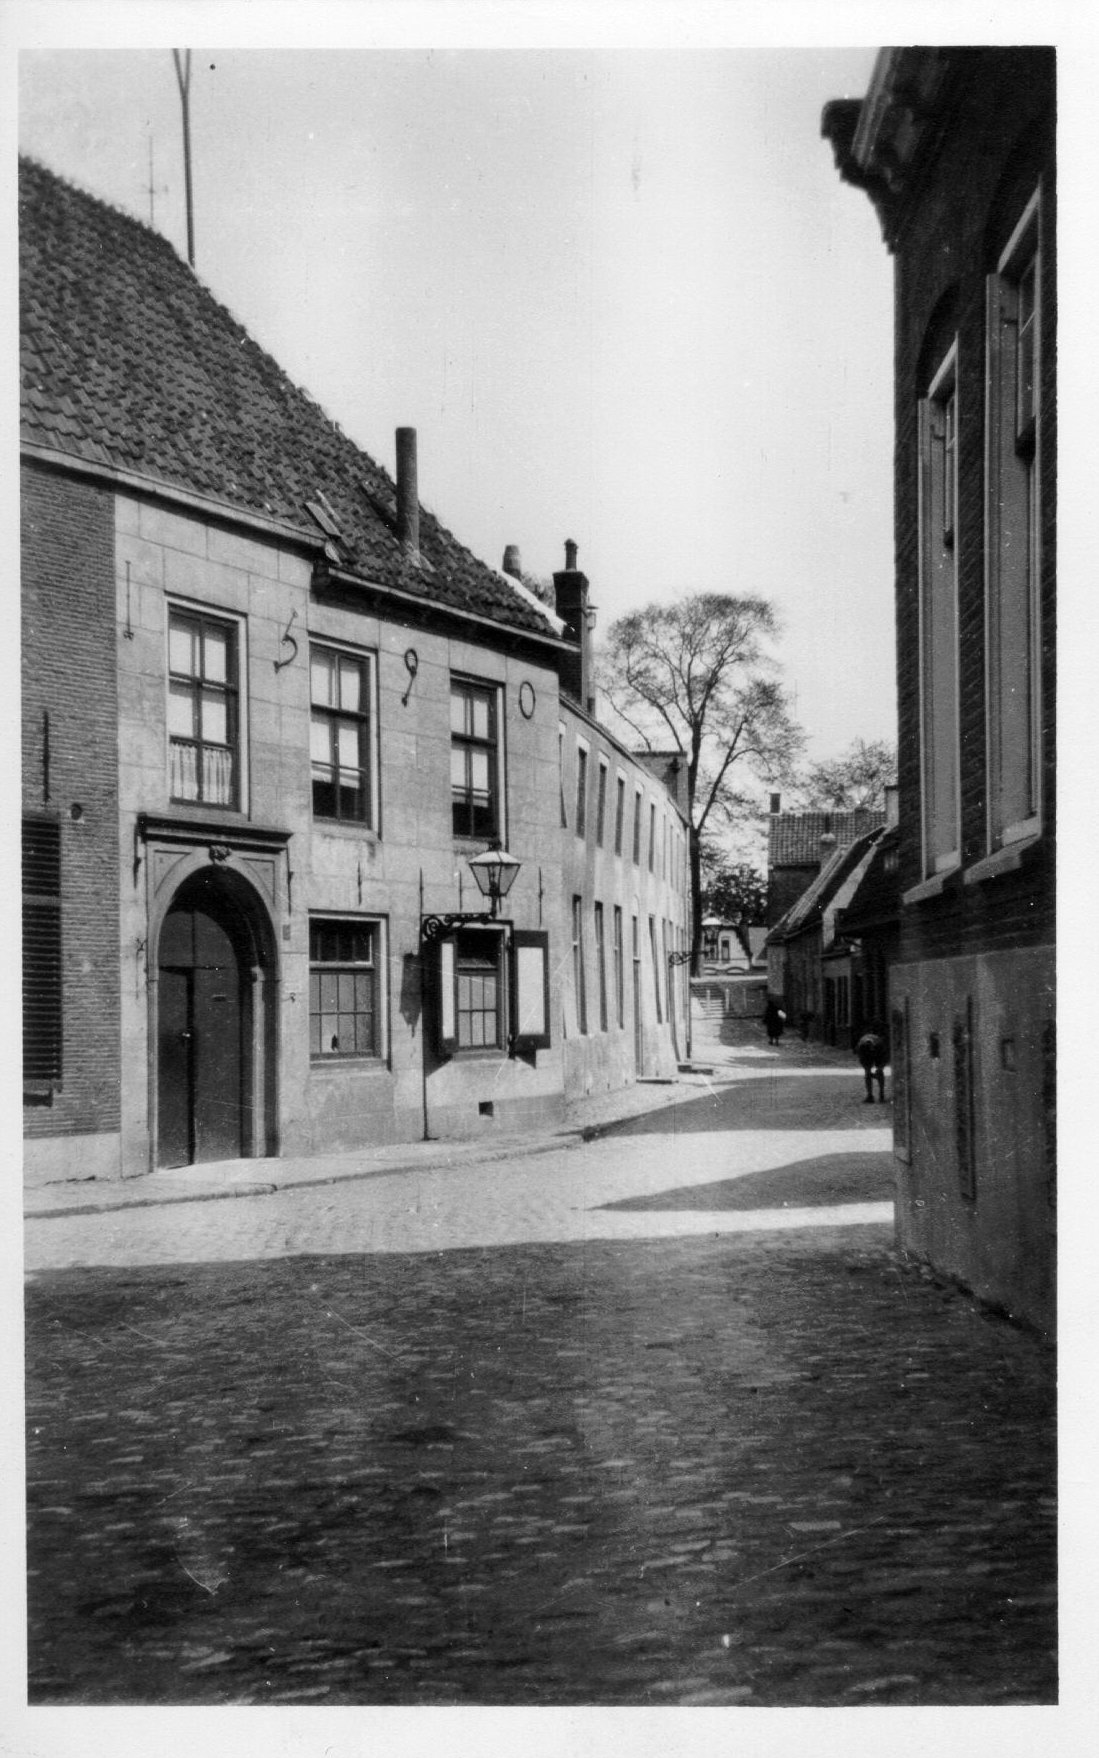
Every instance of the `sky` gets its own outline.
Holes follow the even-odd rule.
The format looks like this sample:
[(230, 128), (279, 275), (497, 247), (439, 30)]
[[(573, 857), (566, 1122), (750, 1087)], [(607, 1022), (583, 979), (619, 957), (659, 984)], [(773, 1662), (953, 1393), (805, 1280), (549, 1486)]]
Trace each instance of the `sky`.
[[(786, 628), (777, 651), (814, 755), (834, 754), (856, 738), (895, 734), (891, 569), (891, 267), (869, 200), (840, 181), (819, 124), (825, 101), (866, 91), (873, 49), (321, 49), (203, 48), (194, 42), (190, 95), (197, 274), (365, 451), (392, 470), (396, 426), (418, 428), (420, 496), (467, 545), (496, 566), (511, 541), (536, 575), (562, 566), (565, 538), (576, 540), (602, 628), (631, 608), (696, 590), (762, 593), (778, 606)], [(25, 47), (19, 58), (19, 147), (96, 194), (153, 223), (186, 253), (180, 99), (169, 46), (152, 49)]]

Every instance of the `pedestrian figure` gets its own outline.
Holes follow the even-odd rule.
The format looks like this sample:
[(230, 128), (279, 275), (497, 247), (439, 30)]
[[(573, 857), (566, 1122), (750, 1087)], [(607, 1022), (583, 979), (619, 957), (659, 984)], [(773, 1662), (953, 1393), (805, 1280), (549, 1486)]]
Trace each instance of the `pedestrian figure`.
[(884, 1071), (889, 1061), (889, 1046), (885, 1027), (879, 1022), (875, 1021), (870, 1023), (857, 1041), (855, 1051), (863, 1069), (866, 1087), (865, 1103), (874, 1103), (873, 1082), (877, 1082), (879, 1102), (884, 1103)]
[(763, 1020), (769, 1043), (776, 1046), (781, 1038), (787, 1016), (774, 998), (769, 998), (766, 1005)]

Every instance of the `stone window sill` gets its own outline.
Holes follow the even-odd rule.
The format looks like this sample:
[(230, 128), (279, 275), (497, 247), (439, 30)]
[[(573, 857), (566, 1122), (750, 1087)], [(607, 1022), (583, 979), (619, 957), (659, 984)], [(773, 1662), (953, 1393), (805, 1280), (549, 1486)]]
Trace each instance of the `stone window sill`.
[(953, 867), (935, 875), (902, 893), (901, 902), (905, 905), (917, 904), (937, 897), (957, 883), (960, 868)]
[(964, 875), (964, 882), (968, 887), (991, 882), (1008, 873), (1018, 871), (1033, 859), (1040, 842), (1040, 837), (1036, 835), (1025, 840), (1004, 845), (970, 867)]

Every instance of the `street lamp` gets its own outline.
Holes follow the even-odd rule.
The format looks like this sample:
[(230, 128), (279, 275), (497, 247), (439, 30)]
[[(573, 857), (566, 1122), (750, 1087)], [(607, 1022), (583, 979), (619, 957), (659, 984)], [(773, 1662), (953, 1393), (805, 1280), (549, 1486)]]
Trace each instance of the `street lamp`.
[(470, 925), (496, 923), (499, 904), (509, 893), (519, 872), (522, 863), (508, 852), (496, 841), (481, 854), (470, 858), (469, 864), (480, 893), (489, 900), (490, 912), (455, 912), (442, 915), (428, 915), (422, 918), (422, 935), (425, 942), (437, 940), (447, 935), (455, 928)]
[(498, 841), (481, 854), (470, 858), (469, 865), (481, 894), (490, 900), (490, 918), (495, 920), (499, 903), (508, 895), (520, 869), (521, 862), (501, 847)]

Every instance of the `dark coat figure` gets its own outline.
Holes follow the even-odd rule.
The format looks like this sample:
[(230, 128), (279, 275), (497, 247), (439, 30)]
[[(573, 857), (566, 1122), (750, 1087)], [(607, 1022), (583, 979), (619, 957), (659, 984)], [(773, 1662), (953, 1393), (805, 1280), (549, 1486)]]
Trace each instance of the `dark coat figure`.
[(777, 1045), (784, 1029), (786, 1017), (785, 1013), (773, 998), (769, 998), (764, 1011), (763, 1020), (769, 1043), (773, 1045)]
[(863, 1102), (874, 1103), (873, 1084), (877, 1082), (879, 1102), (884, 1103), (884, 1071), (889, 1062), (889, 1046), (886, 1028), (879, 1022), (870, 1022), (857, 1041), (855, 1047), (856, 1054), (863, 1069), (866, 1087), (866, 1096)]

